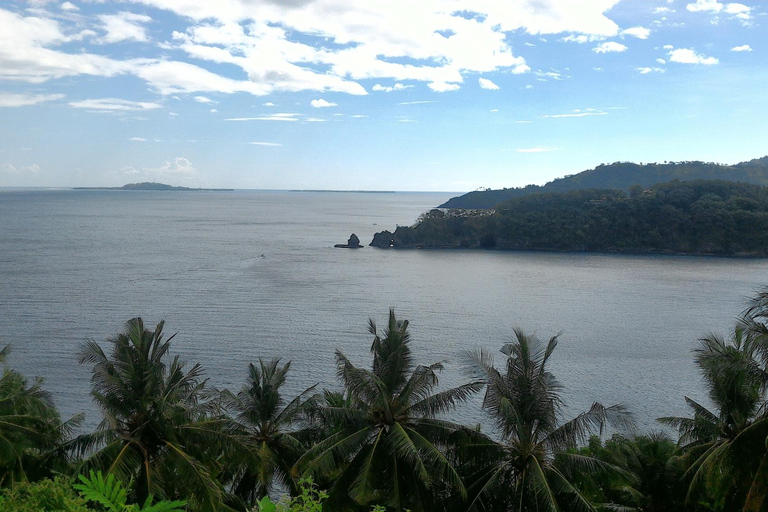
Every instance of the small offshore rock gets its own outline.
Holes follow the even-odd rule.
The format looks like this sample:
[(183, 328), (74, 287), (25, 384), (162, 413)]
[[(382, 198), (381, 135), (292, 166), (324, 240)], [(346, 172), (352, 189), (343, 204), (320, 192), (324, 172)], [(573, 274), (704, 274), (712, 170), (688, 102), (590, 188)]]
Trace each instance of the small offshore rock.
[(353, 232), (349, 238), (347, 244), (337, 244), (333, 246), (336, 248), (345, 248), (358, 249), (364, 247), (360, 243), (359, 239)]

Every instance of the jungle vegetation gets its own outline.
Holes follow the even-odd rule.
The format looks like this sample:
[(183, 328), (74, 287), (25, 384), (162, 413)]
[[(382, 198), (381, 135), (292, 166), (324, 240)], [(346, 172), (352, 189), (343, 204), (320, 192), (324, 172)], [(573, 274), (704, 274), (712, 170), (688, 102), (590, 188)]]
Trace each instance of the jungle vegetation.
[[(74, 434), (81, 417), (62, 421), (40, 380), (30, 381), (7, 366), (8, 349), (0, 353), (5, 366), (0, 381), (0, 510), (82, 512), (96, 510), (135, 511), (303, 511), (522, 512), (615, 511), (766, 512), (768, 505), (768, 287), (752, 298), (728, 337), (708, 335), (700, 339), (692, 354), (709, 397), (705, 404), (680, 396), (690, 409), (688, 416), (660, 418), (657, 432), (637, 432), (631, 414), (622, 405), (594, 403), (589, 409), (566, 418), (561, 385), (549, 367), (561, 336), (542, 340), (518, 328), (498, 353), (487, 349), (461, 354), (465, 383), (449, 390), (439, 386), (440, 362), (423, 363), (415, 361), (408, 321), (398, 318), (391, 309), (383, 330), (370, 320), (371, 359), (368, 365), (355, 365), (340, 352), (335, 353), (339, 390), (309, 388), (292, 397), (284, 392), (291, 363), (261, 358), (249, 365), (246, 380), (236, 392), (211, 388), (199, 363), (190, 365), (173, 355), (162, 323), (148, 328), (139, 317), (126, 322), (125, 330), (101, 344), (89, 339), (83, 346), (79, 361), (91, 368), (92, 396), (103, 418), (96, 431)], [(482, 425), (464, 425), (451, 418), (456, 406), (480, 406), (487, 419)]]
[(558, 193), (535, 194), (512, 199), (497, 205), (494, 210), (434, 210), (422, 215), (413, 227), (400, 226), (394, 233), (387, 232), (377, 233), (371, 245), (382, 247), (409, 248), (473, 248), (515, 250), (579, 251), (740, 255), (768, 255), (768, 187), (723, 181), (696, 180), (661, 183), (647, 189), (637, 186), (631, 188), (628, 194), (621, 190), (595, 189)]
[(551, 193), (564, 193), (578, 190), (597, 189), (611, 189), (628, 191), (634, 185), (646, 188), (668, 181), (719, 180), (748, 183), (760, 185), (768, 185), (768, 156), (732, 165), (695, 161), (652, 163), (640, 164), (628, 162), (618, 162), (600, 165), (593, 169), (556, 179), (544, 185), (530, 185), (518, 188), (490, 189), (477, 190), (451, 199), (438, 208), (479, 209), (490, 209), (507, 200), (532, 194)]

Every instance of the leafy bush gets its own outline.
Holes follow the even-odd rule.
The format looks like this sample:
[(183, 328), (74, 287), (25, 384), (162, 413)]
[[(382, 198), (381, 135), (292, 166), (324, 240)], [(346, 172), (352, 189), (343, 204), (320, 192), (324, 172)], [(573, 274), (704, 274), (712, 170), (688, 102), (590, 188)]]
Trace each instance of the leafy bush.
[(275, 503), (267, 496), (260, 501), (255, 512), (322, 512), (322, 503), (328, 496), (326, 492), (319, 490), (310, 477), (299, 480), (300, 494), (296, 497)]
[(0, 492), (0, 512), (92, 512), (92, 509), (86, 506), (86, 500), (77, 494), (73, 488), (71, 480), (63, 477), (58, 477), (53, 480), (48, 479), (33, 483), (19, 483), (12, 489), (6, 489)]
[(123, 485), (111, 474), (105, 479), (101, 472), (91, 471), (88, 477), (80, 474), (79, 479), (81, 483), (73, 485), (75, 489), (79, 490), (83, 497), (90, 501), (98, 503), (106, 510), (110, 512), (182, 512), (186, 503), (182, 501), (161, 501), (153, 505), (153, 496), (149, 495), (143, 506), (127, 504), (127, 492)]

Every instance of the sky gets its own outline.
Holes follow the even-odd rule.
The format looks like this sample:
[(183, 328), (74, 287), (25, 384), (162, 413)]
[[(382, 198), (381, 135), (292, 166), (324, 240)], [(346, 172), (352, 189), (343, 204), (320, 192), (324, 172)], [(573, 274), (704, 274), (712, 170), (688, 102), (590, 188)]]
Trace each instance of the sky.
[(739, 3), (714, 0), (162, 0), (87, 1), (6, 0), (0, 3), (0, 187), (120, 186), (131, 182), (152, 181), (182, 186), (271, 189), (458, 191), (540, 184), (602, 164), (619, 161), (652, 162), (695, 160), (734, 163), (768, 155), (768, 1)]

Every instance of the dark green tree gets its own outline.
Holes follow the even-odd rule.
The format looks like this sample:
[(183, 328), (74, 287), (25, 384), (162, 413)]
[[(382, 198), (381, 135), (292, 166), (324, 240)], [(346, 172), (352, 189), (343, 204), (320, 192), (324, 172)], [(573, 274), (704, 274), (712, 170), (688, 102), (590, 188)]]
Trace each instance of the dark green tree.
[(740, 323), (728, 340), (716, 335), (710, 335), (701, 339), (695, 354), (696, 363), (704, 377), (710, 401), (715, 405), (714, 411), (687, 397), (686, 401), (693, 413), (692, 417), (666, 417), (659, 420), (679, 431), (679, 444), (685, 450), (689, 466), (686, 475), (690, 483), (687, 498), (689, 504), (701, 503), (717, 510), (727, 511), (744, 510), (760, 510), (765, 497), (764, 481), (768, 476), (765, 465), (768, 430), (768, 417), (766, 413), (765, 384), (762, 375), (764, 371), (760, 358), (764, 340), (754, 332), (760, 327), (752, 323)]
[(247, 381), (237, 394), (225, 393), (225, 405), (228, 411), (234, 414), (235, 432), (240, 441), (236, 466), (231, 485), (233, 494), (247, 503), (254, 504), (269, 494), (276, 483), (292, 492), (296, 491), (296, 484), (291, 475), (292, 466), (306, 450), (302, 440), (307, 434), (296, 429), (306, 418), (318, 398), (314, 392), (315, 386), (308, 388), (287, 403), (281, 393), (291, 362), (281, 365), (278, 358), (266, 362), (260, 358), (258, 365), (250, 364)]
[(451, 436), (464, 428), (439, 417), (481, 389), (483, 383), (475, 382), (435, 393), (439, 373), (443, 367), (440, 363), (424, 366), (414, 364), (407, 321), (399, 321), (391, 309), (387, 327), (381, 335), (372, 319), (368, 330), (374, 337), (371, 349), (373, 361), (371, 370), (355, 366), (340, 351), (336, 353), (338, 378), (343, 382), (346, 396), (336, 395), (327, 397), (330, 404), (318, 410), (318, 417), (328, 428), (329, 435), (309, 450), (297, 463), (297, 471), (324, 479), (329, 473), (336, 477), (329, 494), (329, 506), (334, 510), (379, 504), (398, 511), (408, 509), (417, 512), (429, 510), (449, 492), (465, 496), (464, 484), (445, 453)]
[(11, 486), (20, 481), (32, 481), (51, 475), (53, 471), (65, 471), (67, 462), (65, 455), (59, 447), (66, 439), (81, 420), (81, 415), (66, 422), (62, 422), (49, 393), (42, 388), (42, 379), (36, 379), (30, 384), (25, 377), (5, 365), (6, 359), (11, 347), (7, 346), (0, 350), (0, 362), (4, 365), (0, 379), (0, 486)]
[(562, 510), (592, 511), (595, 507), (566, 476), (575, 472), (594, 472), (617, 473), (613, 465), (573, 451), (579, 442), (586, 442), (590, 434), (601, 431), (607, 423), (624, 430), (633, 426), (627, 411), (619, 405), (607, 407), (595, 402), (588, 411), (563, 424), (559, 420), (563, 403), (560, 394), (561, 386), (553, 374), (548, 371), (548, 364), (557, 344), (558, 336), (552, 337), (546, 344), (518, 329), (515, 333), (515, 341), (504, 346), (501, 351), (506, 357), (503, 371), (496, 368), (491, 354), (484, 350), (469, 355), (468, 370), (474, 378), (482, 378), (487, 386), (483, 407), (495, 424), (500, 436), (499, 442), (487, 437), (482, 443), (470, 445), (470, 468), (475, 467), (468, 478), (471, 499), (469, 510), (499, 510), (523, 512), (558, 512)]
[(145, 329), (142, 318), (135, 318), (127, 322), (125, 331), (107, 341), (113, 347), (110, 356), (93, 339), (86, 342), (80, 356), (80, 362), (92, 364), (92, 396), (102, 411), (103, 419), (95, 432), (78, 437), (73, 443), (76, 453), (87, 456), (80, 469), (90, 468), (102, 470), (105, 475), (114, 474), (124, 482), (132, 482), (137, 502), (143, 503), (150, 493), (163, 499), (187, 499), (198, 508), (204, 510), (219, 510), (223, 490), (215, 478), (220, 466), (213, 458), (223, 450), (224, 422), (218, 416), (218, 405), (206, 392), (202, 366), (197, 364), (188, 369), (178, 356), (170, 357), (169, 352), (171, 338), (163, 340), (163, 321), (153, 330)]

